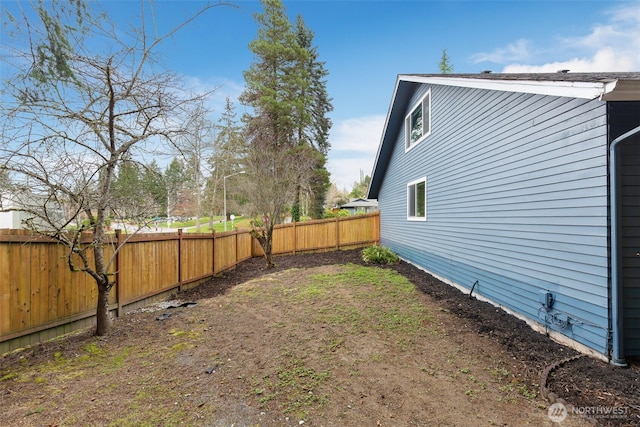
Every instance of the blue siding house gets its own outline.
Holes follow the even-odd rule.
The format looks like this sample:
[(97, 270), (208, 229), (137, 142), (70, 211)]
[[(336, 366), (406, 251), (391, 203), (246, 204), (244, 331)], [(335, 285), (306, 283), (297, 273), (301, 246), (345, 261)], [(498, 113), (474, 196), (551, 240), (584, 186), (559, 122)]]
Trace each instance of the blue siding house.
[(460, 290), (490, 302), (527, 321), (534, 328), (581, 351), (623, 365), (627, 356), (640, 356), (640, 73), (558, 73), (546, 74), (398, 75), (377, 155), (367, 198), (378, 199), (381, 216), (381, 244), (397, 252), (401, 257)]

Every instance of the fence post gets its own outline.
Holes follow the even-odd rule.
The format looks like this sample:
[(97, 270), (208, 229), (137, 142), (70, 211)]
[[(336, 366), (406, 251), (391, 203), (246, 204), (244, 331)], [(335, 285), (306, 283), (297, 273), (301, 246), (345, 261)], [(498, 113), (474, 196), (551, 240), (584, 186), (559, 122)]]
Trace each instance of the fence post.
[(215, 229), (212, 229), (212, 274), (215, 275), (215, 245), (216, 233)]
[(234, 268), (237, 268), (238, 262), (238, 228), (236, 227), (234, 227), (235, 237), (235, 251), (234, 264)]
[(293, 221), (293, 252), (294, 256), (296, 254), (297, 246), (297, 234), (296, 225), (296, 221)]
[(340, 236), (339, 217), (337, 216), (335, 217), (336, 231), (336, 249), (337, 251), (340, 247)]
[(182, 235), (183, 231), (181, 227), (178, 230), (178, 292), (182, 292), (182, 271), (181, 267), (182, 261)]
[(116, 238), (115, 257), (115, 282), (116, 310), (116, 315), (119, 319), (122, 315), (121, 296), (120, 270), (121, 268), (120, 249), (122, 242), (121, 230), (116, 228), (115, 233)]

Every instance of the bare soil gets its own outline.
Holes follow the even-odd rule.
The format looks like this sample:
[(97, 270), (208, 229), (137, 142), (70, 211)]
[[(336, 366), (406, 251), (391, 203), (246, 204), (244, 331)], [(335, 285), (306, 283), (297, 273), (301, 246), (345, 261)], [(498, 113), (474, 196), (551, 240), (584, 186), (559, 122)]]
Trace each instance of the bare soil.
[[(492, 306), (465, 295), (407, 263), (381, 268), (364, 266), (359, 250), (276, 257), (276, 269), (266, 270), (262, 259), (253, 259), (203, 285), (175, 296), (178, 300), (127, 315), (114, 323), (113, 331), (107, 338), (95, 338), (87, 331), (0, 357), (0, 426), (104, 425), (109, 426), (413, 426), (554, 425), (547, 414), (550, 403), (540, 392), (541, 377), (547, 368), (578, 353), (530, 329), (525, 323)], [(640, 426), (640, 369), (637, 363), (622, 369), (585, 356), (557, 366), (548, 374), (548, 389), (585, 413), (600, 408), (617, 408), (616, 417), (602, 413), (568, 416), (561, 426), (601, 425)]]

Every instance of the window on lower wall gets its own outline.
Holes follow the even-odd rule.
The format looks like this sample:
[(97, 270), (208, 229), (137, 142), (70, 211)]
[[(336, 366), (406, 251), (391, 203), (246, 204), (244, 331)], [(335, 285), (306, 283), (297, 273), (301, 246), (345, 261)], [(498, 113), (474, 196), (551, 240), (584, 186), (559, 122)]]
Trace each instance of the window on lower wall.
[(405, 151), (408, 151), (429, 135), (431, 131), (431, 114), (430, 101), (431, 91), (429, 90), (421, 99), (419, 103), (412, 109), (405, 119)]
[(426, 177), (407, 184), (407, 219), (415, 221), (426, 221)]

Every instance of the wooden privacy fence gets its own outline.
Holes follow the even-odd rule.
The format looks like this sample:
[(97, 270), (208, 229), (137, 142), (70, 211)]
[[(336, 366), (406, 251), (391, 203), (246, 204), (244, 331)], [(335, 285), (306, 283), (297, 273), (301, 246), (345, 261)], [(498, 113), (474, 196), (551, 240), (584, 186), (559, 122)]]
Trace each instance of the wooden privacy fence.
[[(94, 325), (97, 299), (97, 286), (88, 274), (70, 271), (66, 259), (67, 249), (58, 243), (33, 235), (23, 230), (0, 230), (0, 354), (10, 350)], [(248, 228), (229, 232), (208, 234), (166, 233), (127, 236), (117, 231), (106, 247), (106, 257), (112, 256), (115, 244), (126, 241), (118, 253), (113, 268), (117, 282), (110, 294), (110, 310), (114, 316), (118, 316), (188, 287), (192, 287), (250, 258), (263, 255), (258, 242), (251, 237)], [(274, 230), (273, 254), (294, 254), (299, 252), (356, 248), (380, 242), (379, 213), (280, 225)]]

